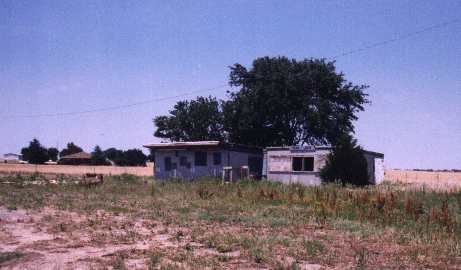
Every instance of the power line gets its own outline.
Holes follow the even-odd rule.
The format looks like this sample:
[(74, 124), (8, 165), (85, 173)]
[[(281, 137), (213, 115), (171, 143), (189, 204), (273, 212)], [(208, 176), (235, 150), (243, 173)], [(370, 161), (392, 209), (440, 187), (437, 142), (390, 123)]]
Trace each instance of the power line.
[(102, 112), (117, 110), (143, 105), (172, 99), (174, 99), (198, 93), (208, 92), (222, 88), (228, 84), (223, 84), (214, 87), (201, 89), (184, 93), (178, 95), (152, 99), (142, 101), (123, 105), (105, 107), (94, 109), (78, 111), (57, 113), (36, 114), (24, 115), (7, 115), (1, 118), (31, 118), (50, 117), (54, 117), (67, 116), (87, 114)]
[(456, 19), (454, 20), (446, 21), (444, 22), (425, 27), (419, 30), (402, 35), (399, 36), (391, 39), (385, 40), (367, 45), (364, 46), (359, 48), (344, 52), (333, 57), (331, 58), (334, 60), (338, 59), (338, 58), (346, 56), (364, 51), (374, 48), (386, 45), (390, 43), (392, 43), (411, 38), (412, 37), (431, 31), (435, 29), (439, 29), (447, 26), (461, 21), (460, 19)]
[[(222, 84), (211, 88), (201, 89), (173, 96), (161, 98), (147, 100), (129, 104), (114, 106), (100, 108), (88, 110), (68, 112), (58, 113), (37, 114), (23, 115), (6, 115), (0, 118), (6, 119), (9, 118), (29, 118), (52, 117), (66, 116), (88, 114), (101, 112), (118, 110), (133, 107), (166, 100), (173, 99), (186, 96), (197, 93), (206, 92), (212, 91), (228, 85), (226, 84)], [(368, 50), (374, 48), (386, 45), (392, 43), (411, 38), (411, 37), (425, 33), (431, 31), (435, 29), (439, 29), (447, 26), (461, 21), (459, 18), (454, 20), (448, 21), (426, 27), (416, 31), (412, 32), (390, 39), (374, 43), (355, 49), (341, 53), (331, 58), (334, 60), (346, 56)]]

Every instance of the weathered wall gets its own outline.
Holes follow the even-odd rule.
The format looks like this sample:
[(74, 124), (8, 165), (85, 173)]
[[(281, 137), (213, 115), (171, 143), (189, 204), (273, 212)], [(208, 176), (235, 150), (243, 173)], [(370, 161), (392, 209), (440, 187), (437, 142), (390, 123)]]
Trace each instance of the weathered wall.
[[(267, 179), (271, 181), (277, 181), (285, 183), (301, 183), (307, 185), (321, 185), (320, 171), (325, 166), (328, 154), (331, 151), (327, 149), (319, 149), (313, 152), (294, 152), (289, 149), (282, 149), (269, 149), (264, 152), (264, 164), (263, 175), (267, 175)], [(368, 176), (370, 184), (378, 184), (383, 181), (384, 163), (383, 159), (378, 160), (374, 155), (365, 153), (365, 157), (368, 165)], [(292, 171), (292, 157), (314, 157), (314, 170), (311, 172), (304, 172)], [(378, 171), (374, 170), (378, 165)]]
[[(223, 168), (224, 166), (239, 167), (248, 165), (248, 158), (251, 156), (257, 156), (262, 158), (262, 155), (241, 152), (224, 150), (213, 150), (207, 151), (207, 166), (195, 166), (195, 151), (177, 150), (177, 157), (174, 150), (161, 150), (155, 152), (156, 165), (155, 172), (158, 179), (166, 179), (172, 177), (181, 177), (190, 179), (203, 176), (210, 176), (221, 177)], [(165, 171), (165, 157), (170, 157), (172, 163), (176, 163), (177, 166), (176, 170)], [(217, 153), (221, 152), (221, 164), (217, 165), (213, 165), (213, 153)], [(180, 165), (180, 156), (186, 157), (188, 162), (192, 165), (189, 168)]]
[(140, 176), (153, 176), (153, 163), (148, 163), (148, 166), (144, 167), (129, 167), (107, 166), (83, 166), (61, 165), (43, 165), (21, 164), (0, 164), (0, 172), (15, 173), (35, 173), (58, 174), (66, 174), (79, 175), (87, 173), (94, 173), (107, 175), (111, 175), (130, 174)]
[[(319, 174), (320, 169), (326, 164), (326, 157), (330, 151), (324, 150), (318, 150), (314, 152), (296, 153), (291, 152), (288, 148), (287, 150), (268, 150), (265, 154), (265, 173), (267, 173), (267, 178), (271, 181), (278, 181), (286, 184), (295, 183), (300, 183), (306, 185), (320, 185), (321, 181)], [(314, 172), (296, 172), (292, 171), (292, 157), (314, 157)]]
[(309, 186), (317, 186), (321, 184), (322, 182), (318, 172), (269, 172), (267, 176), (267, 177), (270, 181), (274, 181), (279, 182), (286, 184), (291, 184), (298, 183)]

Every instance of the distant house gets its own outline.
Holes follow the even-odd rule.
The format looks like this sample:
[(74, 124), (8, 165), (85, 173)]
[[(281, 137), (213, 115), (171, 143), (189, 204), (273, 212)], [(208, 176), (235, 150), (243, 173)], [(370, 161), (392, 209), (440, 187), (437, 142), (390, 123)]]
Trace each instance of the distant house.
[(8, 154), (4, 154), (3, 157), (2, 162), (5, 163), (20, 163), (22, 160), (22, 155), (11, 153), (6, 153)]
[(187, 179), (192, 179), (205, 176), (223, 177), (224, 176), (234, 180), (239, 178), (246, 177), (245, 172), (250, 176), (257, 177), (261, 177), (263, 155), (262, 148), (235, 144), (226, 143), (218, 141), (197, 141), (193, 142), (182, 142), (164, 143), (148, 144), (143, 146), (152, 150), (155, 157), (154, 175), (158, 179), (167, 179), (173, 177), (179, 177)]
[(60, 157), (59, 161), (58, 159), (58, 164), (63, 165), (90, 165), (91, 163), (91, 154), (86, 152), (82, 152), (72, 154)]
[[(306, 185), (319, 185), (323, 182), (320, 177), (320, 169), (325, 166), (328, 154), (333, 150), (328, 146), (292, 146), (290, 147), (269, 147), (264, 150), (263, 174), (269, 181), (276, 181), (284, 183), (300, 183)], [(370, 151), (363, 151), (367, 161), (369, 184), (380, 184), (384, 179), (384, 154)]]

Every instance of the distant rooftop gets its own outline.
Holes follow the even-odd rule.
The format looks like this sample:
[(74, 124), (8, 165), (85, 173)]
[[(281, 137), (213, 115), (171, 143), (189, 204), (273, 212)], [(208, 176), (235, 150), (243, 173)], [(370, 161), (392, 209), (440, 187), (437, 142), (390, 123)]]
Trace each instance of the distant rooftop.
[(90, 159), (92, 154), (81, 151), (83, 152), (81, 152), (72, 154), (61, 157), (59, 158), (62, 159)]

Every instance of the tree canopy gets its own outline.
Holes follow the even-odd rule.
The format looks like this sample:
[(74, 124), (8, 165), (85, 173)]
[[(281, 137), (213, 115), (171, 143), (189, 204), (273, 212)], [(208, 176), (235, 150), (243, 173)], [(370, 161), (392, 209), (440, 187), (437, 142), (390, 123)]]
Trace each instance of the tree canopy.
[(209, 96), (211, 97), (199, 97), (195, 100), (187, 101), (188, 100), (179, 101), (169, 113), (171, 115), (165, 116), (161, 116), (155, 117), (154, 122), (157, 128), (154, 135), (160, 138), (166, 138), (172, 141), (186, 141), (209, 140), (223, 140), (222, 117), (222, 113), (220, 110), (220, 103), (216, 98)]
[(52, 148), (48, 148), (47, 152), (49, 159), (50, 160), (55, 161), (59, 160), (58, 159), (59, 150), (56, 148), (50, 147)]
[(23, 160), (27, 161), (32, 164), (42, 164), (47, 161), (49, 160), (48, 152), (47, 148), (43, 147), (39, 141), (37, 140), (39, 139), (34, 138), (29, 144), (29, 146), (21, 149), (21, 153), (23, 157)]
[(147, 162), (147, 157), (141, 150), (137, 149), (130, 149), (125, 151), (116, 149), (117, 148), (110, 148), (104, 151), (104, 152), (107, 158), (115, 164), (115, 165), (120, 166), (145, 166), (146, 160)]
[(107, 161), (105, 153), (104, 153), (98, 145), (96, 145), (92, 153), (91, 154), (91, 164), (94, 165), (109, 165), (109, 162)]
[(335, 62), (328, 62), (322, 59), (306, 59), (299, 61), (282, 57), (264, 57), (255, 59), (249, 69), (240, 64), (236, 64), (230, 67), (229, 85), (238, 90), (229, 92), (229, 99), (220, 101), (212, 97), (199, 97), (195, 100), (178, 102), (168, 116), (158, 116), (153, 120), (157, 128), (154, 135), (160, 138), (166, 138), (172, 141), (214, 140), (219, 140), (265, 147), (267, 146), (336, 143), (338, 137), (354, 132), (353, 121), (357, 120), (357, 113), (364, 110), (364, 105), (368, 103), (365, 85), (355, 85), (345, 79), (343, 74), (336, 71)]
[(368, 102), (364, 90), (368, 87), (364, 85), (354, 85), (346, 80), (343, 74), (336, 72), (334, 62), (328, 62), (322, 59), (305, 59), (301, 61), (284, 57), (265, 57), (254, 60), (250, 70), (239, 64), (232, 65), (230, 75), (230, 85), (240, 89), (235, 92), (231, 92), (229, 101), (224, 102), (223, 107), (225, 123), (225, 129), (228, 133), (230, 141), (254, 145), (265, 146), (335, 143), (337, 137), (354, 132), (353, 121), (357, 119), (357, 112), (364, 110), (363, 105)]

